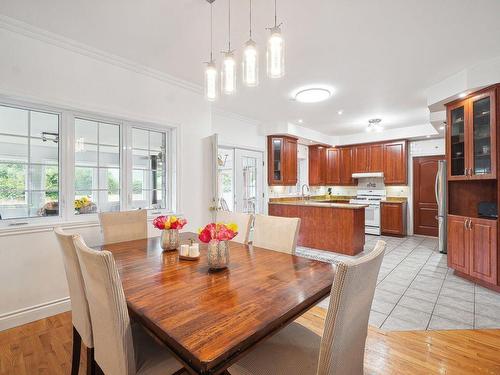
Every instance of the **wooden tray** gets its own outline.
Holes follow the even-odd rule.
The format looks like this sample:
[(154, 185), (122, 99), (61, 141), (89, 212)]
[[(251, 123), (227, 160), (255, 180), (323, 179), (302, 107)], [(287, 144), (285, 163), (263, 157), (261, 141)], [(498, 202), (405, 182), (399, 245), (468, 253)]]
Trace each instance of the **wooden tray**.
[(194, 257), (184, 256), (179, 254), (179, 259), (191, 261), (197, 260), (201, 257), (200, 256)]

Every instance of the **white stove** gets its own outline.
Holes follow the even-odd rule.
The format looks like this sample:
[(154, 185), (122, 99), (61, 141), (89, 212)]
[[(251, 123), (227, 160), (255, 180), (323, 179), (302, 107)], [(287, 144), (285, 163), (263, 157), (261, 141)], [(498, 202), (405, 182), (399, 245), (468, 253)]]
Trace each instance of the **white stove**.
[(380, 205), (382, 200), (385, 200), (386, 196), (386, 192), (384, 187), (384, 189), (375, 189), (371, 190), (357, 189), (357, 195), (355, 199), (351, 199), (349, 203), (354, 204), (358, 204), (369, 205), (365, 210), (365, 233), (370, 234), (381, 235), (380, 224)]

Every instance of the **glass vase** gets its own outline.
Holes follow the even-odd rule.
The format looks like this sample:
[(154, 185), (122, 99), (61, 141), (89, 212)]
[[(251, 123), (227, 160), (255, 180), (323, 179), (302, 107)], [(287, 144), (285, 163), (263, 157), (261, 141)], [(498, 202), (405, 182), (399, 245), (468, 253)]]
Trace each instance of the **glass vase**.
[(161, 246), (163, 250), (168, 251), (174, 250), (178, 248), (180, 244), (179, 237), (179, 233), (178, 229), (167, 229), (162, 231), (161, 238)]
[(212, 270), (218, 270), (223, 269), (227, 267), (229, 263), (229, 241), (221, 241), (212, 239), (208, 244), (207, 255), (209, 268)]

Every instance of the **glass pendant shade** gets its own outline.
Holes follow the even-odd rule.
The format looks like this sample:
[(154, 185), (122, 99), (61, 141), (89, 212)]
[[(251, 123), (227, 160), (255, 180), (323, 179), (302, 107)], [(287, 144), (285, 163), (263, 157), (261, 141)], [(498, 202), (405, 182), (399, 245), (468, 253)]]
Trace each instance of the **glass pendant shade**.
[(222, 90), (224, 94), (229, 95), (233, 94), (236, 90), (236, 62), (234, 58), (234, 54), (230, 51), (224, 53), (224, 56), (222, 65), (221, 80)]
[(211, 63), (207, 63), (205, 71), (205, 95), (208, 101), (215, 101), (217, 98), (217, 91), (218, 87), (217, 82), (217, 70), (214, 61), (209, 62)]
[(278, 78), (283, 77), (285, 72), (284, 61), (284, 40), (279, 26), (271, 28), (271, 34), (267, 44), (267, 74), (269, 78)]
[(251, 87), (258, 86), (258, 52), (256, 43), (251, 39), (245, 43), (243, 54), (242, 68), (243, 72), (243, 82), (246, 86)]

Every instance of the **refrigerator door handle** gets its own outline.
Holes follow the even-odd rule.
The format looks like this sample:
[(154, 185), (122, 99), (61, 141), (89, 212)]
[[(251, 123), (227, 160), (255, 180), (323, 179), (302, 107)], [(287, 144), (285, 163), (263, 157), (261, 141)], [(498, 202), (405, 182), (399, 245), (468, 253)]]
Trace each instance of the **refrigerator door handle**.
[(440, 172), (440, 168), (438, 168), (438, 171), (436, 175), (435, 184), (435, 192), (436, 202), (438, 205), (440, 204), (439, 199), (438, 188)]

